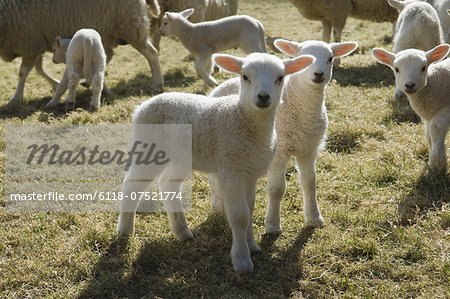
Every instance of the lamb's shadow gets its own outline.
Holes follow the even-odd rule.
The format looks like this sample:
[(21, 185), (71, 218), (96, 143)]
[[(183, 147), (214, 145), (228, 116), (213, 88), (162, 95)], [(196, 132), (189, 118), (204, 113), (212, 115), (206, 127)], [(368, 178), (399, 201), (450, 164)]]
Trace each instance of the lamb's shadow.
[(395, 84), (394, 77), (391, 70), (387, 67), (380, 64), (372, 64), (368, 66), (357, 66), (343, 67), (339, 66), (334, 68), (333, 73), (333, 78), (335, 78), (339, 85), (344, 86), (377, 86), (391, 86)]
[(418, 124), (421, 120), (419, 116), (415, 113), (406, 97), (399, 99), (395, 99), (393, 94), (392, 97), (389, 101), (392, 109), (391, 113), (385, 117), (382, 121), (383, 123), (388, 124), (392, 122), (397, 123), (413, 123)]
[(429, 170), (427, 167), (415, 183), (411, 191), (404, 195), (399, 202), (398, 213), (403, 224), (408, 224), (415, 221), (417, 217), (434, 209), (440, 210), (443, 204), (450, 202), (450, 173), (438, 172)]
[(173, 239), (169, 240), (158, 239), (149, 241), (140, 251), (134, 262), (126, 264), (124, 257), (126, 253), (117, 251), (117, 241), (113, 241), (110, 247), (100, 258), (99, 262), (94, 266), (93, 273), (94, 278), (78, 296), (80, 298), (107, 297), (127, 297), (132, 298), (149, 297), (225, 297), (229, 294), (253, 295), (266, 297), (272, 294), (282, 294), (287, 297), (299, 288), (298, 281), (303, 276), (301, 252), (303, 248), (313, 234), (314, 230), (310, 228), (301, 229), (298, 236), (292, 245), (285, 251), (276, 250), (273, 245), (277, 238), (265, 237), (261, 240), (262, 254), (251, 256), (255, 266), (255, 272), (251, 275), (236, 274), (232, 269), (230, 256), (231, 242), (231, 234), (226, 221), (222, 215), (213, 214), (193, 231), (195, 238), (190, 241), (181, 243)]

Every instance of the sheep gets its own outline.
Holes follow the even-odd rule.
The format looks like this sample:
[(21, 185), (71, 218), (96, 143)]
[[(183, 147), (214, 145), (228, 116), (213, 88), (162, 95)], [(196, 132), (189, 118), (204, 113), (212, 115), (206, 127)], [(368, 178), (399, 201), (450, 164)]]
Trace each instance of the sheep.
[(398, 14), (395, 9), (391, 8), (386, 2), (386, 0), (317, 0), (313, 1), (309, 0), (289, 0), (299, 11), (302, 16), (311, 20), (321, 20), (323, 27), (322, 36), (322, 40), (330, 43), (331, 33), (333, 29), (334, 41), (339, 43), (341, 40), (342, 31), (345, 25), (348, 16), (360, 19), (378, 22), (395, 22)]
[(80, 28), (91, 28), (97, 31), (102, 37), (103, 45), (109, 61), (112, 56), (114, 47), (120, 44), (128, 43), (145, 56), (151, 68), (153, 79), (152, 86), (161, 90), (163, 83), (163, 78), (161, 73), (157, 50), (152, 46), (149, 40), (149, 20), (145, 0), (82, 0), (76, 1), (68, 0), (52, 1), (26, 0), (0, 0), (0, 57), (6, 61), (11, 61), (17, 57), (23, 57), (19, 72), (19, 79), (15, 94), (9, 99), (9, 104), (13, 105), (22, 101), (26, 78), (30, 70), (35, 66), (38, 72), (55, 88), (59, 82), (46, 74), (42, 67), (42, 54), (46, 51), (50, 51), (53, 42), (57, 36), (72, 37)]
[[(317, 155), (325, 140), (328, 121), (324, 100), (326, 88), (332, 77), (333, 60), (351, 54), (359, 45), (355, 42), (336, 43), (330, 44), (320, 41), (309, 41), (298, 43), (278, 38), (274, 43), (280, 51), (292, 57), (307, 54), (312, 55), (317, 59), (307, 70), (289, 77), (286, 81), (282, 94), (282, 103), (278, 106), (275, 125), (278, 138), (278, 145), (273, 159), (268, 171), (267, 186), (269, 197), (269, 203), (265, 221), (265, 232), (269, 234), (277, 234), (281, 233), (280, 214), (280, 208), (281, 200), (286, 191), (285, 170), (288, 161), (291, 156), (296, 156), (297, 168), (300, 173), (300, 181), (303, 193), (305, 222), (310, 226), (321, 226), (324, 222), (319, 209), (316, 197), (316, 182), (315, 163)], [(212, 91), (210, 96), (222, 96), (235, 93), (239, 90), (240, 82), (234, 78), (227, 81)], [(217, 187), (215, 178), (210, 175), (212, 205), (212, 209), (222, 210), (221, 197)]]
[(57, 106), (61, 97), (69, 86), (69, 94), (66, 100), (66, 109), (73, 109), (75, 104), (75, 96), (78, 83), (80, 78), (86, 78), (86, 82), (92, 85), (92, 99), (90, 103), (90, 110), (95, 112), (100, 106), (100, 101), (101, 93), (103, 89), (106, 64), (106, 55), (102, 43), (100, 35), (94, 29), (81, 29), (75, 33), (72, 39), (63, 39), (58, 36), (53, 45), (53, 63), (66, 63), (66, 68), (62, 80), (58, 85), (54, 96), (51, 101), (46, 106), (50, 108)]
[(441, 28), (443, 34), (442, 38), (444, 42), (449, 43), (450, 43), (450, 20), (449, 15), (450, 13), (448, 12), (450, 7), (450, 0), (438, 0), (430, 1), (432, 0), (427, 0), (428, 4), (429, 3), (434, 7), (438, 14), (440, 20)]
[(159, 51), (159, 45), (161, 36), (159, 30), (162, 24), (164, 13), (170, 11), (179, 12), (189, 8), (194, 8), (195, 10), (190, 19), (193, 23), (204, 21), (209, 21), (237, 14), (238, 10), (238, 0), (159, 0), (159, 5), (162, 13), (151, 17), (151, 30), (150, 34), (152, 38), (152, 43)]
[(212, 69), (211, 55), (216, 52), (223, 50), (239, 47), (248, 54), (254, 52), (267, 52), (265, 42), (263, 25), (256, 19), (244, 15), (232, 16), (213, 21), (192, 23), (186, 19), (195, 11), (191, 8), (178, 13), (167, 12), (163, 19), (163, 24), (160, 29), (161, 36), (176, 36), (187, 50), (195, 57), (195, 68), (198, 75), (204, 80), (205, 84), (211, 87), (217, 86), (217, 82), (211, 75), (213, 68)]
[(432, 170), (445, 170), (447, 162), (446, 155), (445, 139), (450, 125), (450, 60), (446, 59), (440, 62), (439, 61), (443, 59), (449, 54), (450, 47), (447, 43), (436, 47), (426, 52), (416, 49), (409, 49), (401, 51), (395, 54), (380, 48), (373, 48), (372, 53), (377, 61), (388, 66), (393, 70), (395, 77), (396, 87), (406, 93), (413, 110), (421, 117), (425, 124), (425, 133), (428, 144), (430, 148), (429, 165)]
[[(140, 124), (192, 124), (192, 168), (209, 173), (214, 173), (224, 194), (225, 211), (232, 231), (233, 240), (231, 252), (232, 260), (235, 271), (248, 273), (253, 271), (253, 264), (250, 257), (250, 252), (259, 252), (260, 248), (254, 238), (251, 220), (254, 204), (256, 183), (258, 178), (265, 173), (275, 150), (276, 144), (276, 136), (274, 130), (275, 111), (280, 99), (284, 77), (299, 71), (313, 63), (315, 59), (310, 55), (284, 60), (265, 53), (253, 53), (243, 59), (224, 54), (214, 54), (213, 59), (215, 64), (227, 71), (241, 76), (242, 89), (239, 95), (216, 98), (196, 94), (176, 93), (164, 93), (154, 97), (139, 106), (133, 115), (133, 133)], [(138, 168), (132, 165), (125, 177), (123, 190), (124, 198), (121, 205), (118, 223), (118, 235), (133, 235), (135, 212), (138, 202), (129, 199), (131, 193), (145, 190), (148, 184), (141, 179), (145, 176), (149, 181), (154, 175), (149, 168)], [(183, 211), (179, 201), (164, 201), (171, 227), (178, 240), (183, 241), (193, 236), (187, 225), (183, 212), (172, 211)], [(181, 181), (170, 180), (175, 176), (185, 178), (189, 176), (191, 170), (179, 169), (177, 159), (171, 159), (160, 175), (159, 182), (160, 192), (180, 190)], [(172, 182), (171, 189), (165, 182)], [(139, 136), (135, 136), (133, 140), (139, 140)]]

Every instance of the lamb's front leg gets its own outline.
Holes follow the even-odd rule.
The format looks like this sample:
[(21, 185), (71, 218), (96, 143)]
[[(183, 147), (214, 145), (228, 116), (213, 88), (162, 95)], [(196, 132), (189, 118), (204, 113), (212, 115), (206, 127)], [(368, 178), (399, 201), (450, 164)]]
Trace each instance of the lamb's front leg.
[(431, 146), (430, 150), (429, 163), (430, 167), (434, 170), (440, 171), (444, 170), (445, 172), (447, 162), (446, 155), (445, 139), (449, 129), (450, 123), (450, 109), (445, 110), (447, 111), (443, 111), (434, 117), (428, 124), (428, 130), (431, 141)]
[(297, 156), (297, 164), (299, 168), (300, 174), (300, 181), (302, 188), (304, 203), (304, 209), (305, 221), (307, 225), (315, 227), (322, 226), (324, 221), (320, 213), (317, 201), (316, 194), (316, 180), (315, 163), (316, 153), (311, 154), (302, 156)]
[(238, 272), (251, 273), (254, 267), (251, 258), (247, 238), (248, 229), (251, 224), (251, 213), (246, 200), (246, 189), (245, 182), (239, 177), (220, 177), (220, 184), (224, 194), (224, 205), (227, 218), (232, 231), (232, 245), (231, 254), (234, 270)]
[(257, 242), (256, 241), (254, 236), (252, 216), (253, 215), (255, 200), (256, 185), (257, 181), (253, 181), (249, 181), (247, 185), (247, 190), (246, 195), (247, 199), (247, 203), (250, 210), (250, 223), (248, 227), (247, 234), (247, 240), (250, 252), (253, 253), (261, 253), (261, 249)]
[(267, 186), (269, 198), (268, 201), (268, 206), (265, 218), (265, 233), (270, 234), (274, 234), (276, 235), (281, 233), (280, 209), (281, 205), (281, 201), (286, 191), (285, 170), (289, 157), (289, 156), (281, 153), (277, 151), (272, 161), (268, 171), (267, 182)]

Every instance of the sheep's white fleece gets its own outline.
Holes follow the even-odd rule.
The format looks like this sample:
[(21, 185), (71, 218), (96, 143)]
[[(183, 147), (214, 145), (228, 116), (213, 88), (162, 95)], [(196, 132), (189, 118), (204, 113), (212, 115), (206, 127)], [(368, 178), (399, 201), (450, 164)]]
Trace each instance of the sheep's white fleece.
[(162, 88), (163, 80), (159, 63), (157, 50), (153, 47), (148, 39), (150, 23), (147, 10), (146, 0), (44, 0), (0, 0), (0, 57), (8, 62), (17, 57), (22, 57), (22, 63), (19, 74), (19, 82), (15, 94), (9, 102), (13, 104), (22, 100), (26, 77), (35, 64), (38, 71), (43, 76), (56, 88), (58, 81), (48, 76), (42, 68), (42, 54), (46, 51), (50, 51), (53, 42), (57, 36), (69, 38), (73, 36), (78, 29), (85, 28), (93, 28), (102, 36), (103, 43), (108, 59), (112, 56), (113, 48), (120, 44), (129, 43), (146, 57), (152, 70), (154, 88)]
[(443, 41), (447, 43), (450, 43), (450, 15), (449, 17), (450, 11), (450, 0), (428, 0), (427, 2), (431, 4), (436, 10), (439, 16), (441, 27), (441, 28), (443, 35)]
[(323, 25), (322, 41), (330, 42), (331, 32), (333, 29), (334, 41), (339, 42), (341, 39), (341, 34), (346, 22), (347, 17), (350, 17), (377, 22), (394, 22), (398, 15), (395, 9), (394, 9), (388, 5), (386, 0), (300, 0), (289, 0), (299, 11), (302, 15), (304, 17), (311, 20), (320, 20)]

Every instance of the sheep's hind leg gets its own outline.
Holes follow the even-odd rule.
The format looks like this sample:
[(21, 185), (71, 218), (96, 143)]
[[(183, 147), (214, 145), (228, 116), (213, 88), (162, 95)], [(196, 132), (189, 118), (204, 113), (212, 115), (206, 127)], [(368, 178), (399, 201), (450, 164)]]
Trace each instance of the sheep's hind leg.
[(151, 69), (152, 75), (152, 88), (159, 90), (162, 90), (164, 82), (159, 61), (158, 52), (152, 44), (147, 40), (143, 43), (134, 43), (130, 44), (141, 53), (147, 60)]
[(54, 90), (56, 89), (59, 83), (57, 80), (50, 76), (46, 73), (44, 68), (43, 67), (43, 55), (39, 55), (35, 63), (35, 67), (38, 74), (42, 76), (46, 81), (50, 83), (50, 84)]
[(268, 206), (265, 218), (265, 233), (277, 235), (281, 233), (281, 229), (280, 212), (281, 201), (286, 191), (285, 170), (289, 157), (277, 151), (268, 170), (267, 184), (267, 188), (269, 197), (268, 202)]
[(318, 227), (323, 225), (324, 221), (320, 213), (317, 201), (316, 194), (316, 180), (315, 161), (316, 155), (311, 154), (304, 156), (297, 156), (297, 164), (299, 168), (300, 176), (300, 182), (302, 187), (304, 204), (304, 209), (305, 221), (308, 226)]
[(26, 79), (29, 73), (33, 67), (35, 62), (36, 58), (24, 57), (21, 64), (19, 71), (19, 78), (15, 93), (10, 99), (8, 103), (9, 107), (15, 105), (19, 103), (23, 100), (23, 96)]
[[(188, 227), (185, 217), (182, 203), (176, 195), (180, 192), (182, 192), (182, 182), (181, 177), (186, 177), (189, 175), (189, 171), (181, 169), (170, 164), (161, 174), (159, 180), (160, 195), (165, 199), (163, 202), (167, 212), (172, 230), (179, 241), (184, 241), (193, 238), (193, 234)], [(175, 193), (175, 197), (171, 196)]]
[(210, 184), (211, 202), (211, 206), (212, 210), (216, 212), (223, 213), (224, 211), (223, 198), (222, 194), (220, 190), (220, 187), (217, 176), (216, 174), (210, 174), (209, 173), (208, 178)]

